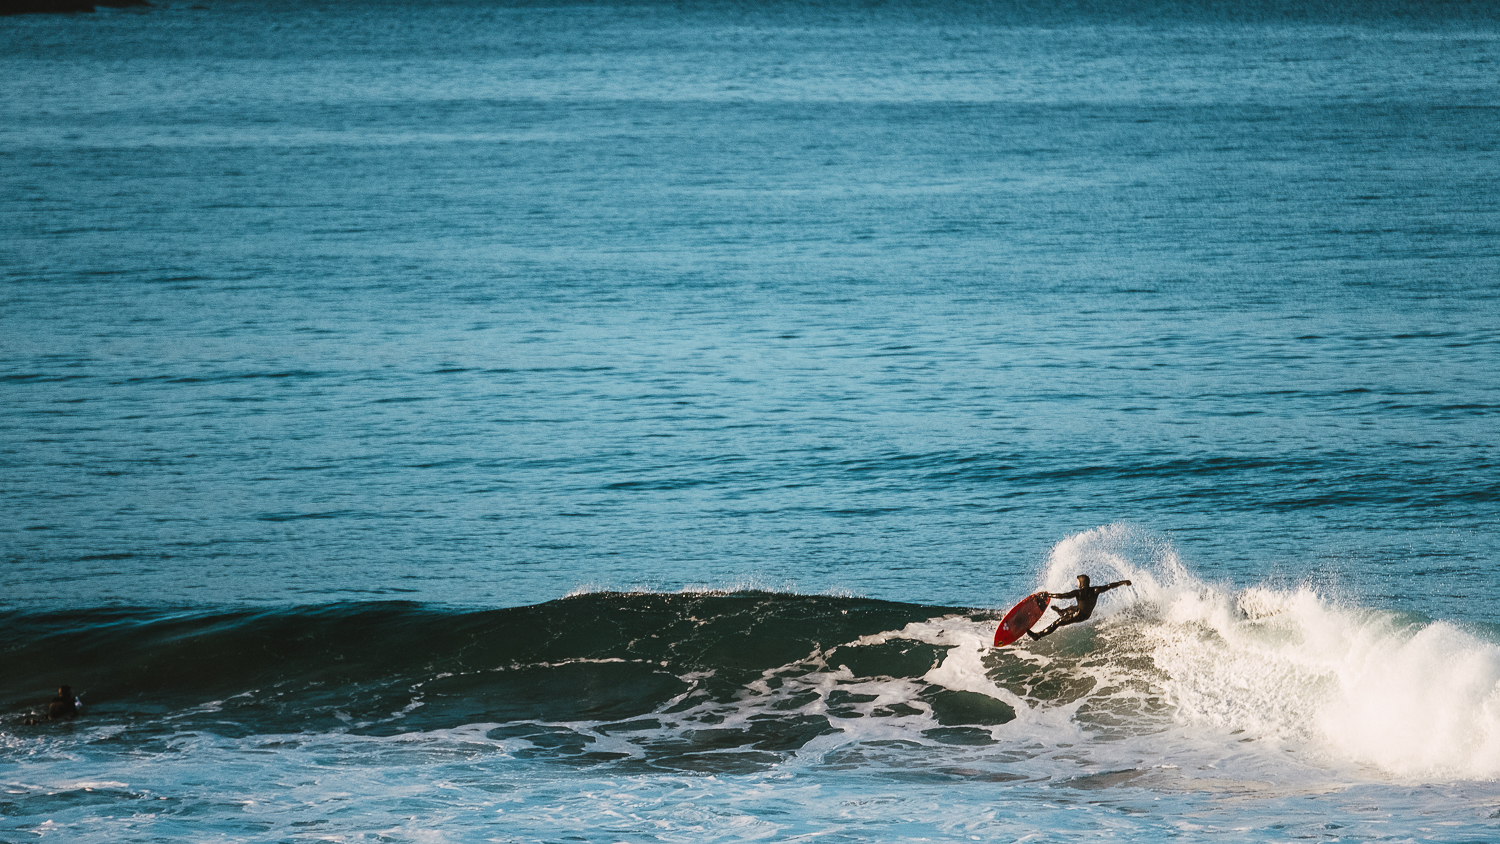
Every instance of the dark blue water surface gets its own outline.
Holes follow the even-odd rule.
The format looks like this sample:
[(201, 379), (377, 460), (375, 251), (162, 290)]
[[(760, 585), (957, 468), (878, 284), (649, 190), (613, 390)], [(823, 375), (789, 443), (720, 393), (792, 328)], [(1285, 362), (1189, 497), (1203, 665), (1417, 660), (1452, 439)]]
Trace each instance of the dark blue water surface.
[(547, 8), (218, 5), (123, 14), (6, 19), (3, 148), (3, 538), (12, 603), (304, 602), (369, 595), (502, 606), (540, 602), (582, 586), (771, 585), (950, 603), (1001, 603), (1028, 584), (1053, 541), (1120, 519), (1172, 535), (1201, 569), (1237, 579), (1324, 576), (1384, 604), (1494, 584), (1500, 348), (1496, 31), (1476, 24), (1097, 23), (1014, 26), (984, 10)]
[[(1500, 11), (1485, 3), (1433, 6), (1329, 5), (569, 5), (206, 2), (86, 15), (0, 17), (0, 580), (8, 718), (45, 696), (59, 665), (101, 708), (90, 734), (6, 734), (1, 835), (34, 836), (60, 816), (76, 840), (297, 837), (312, 823), (343, 840), (410, 839), (442, 826), (459, 842), (499, 834), (462, 818), (504, 789), (519, 789), (510, 835), (616, 841), (840, 833), (848, 840), (1011, 838), (1045, 827), (1141, 839), (1253, 828), (1261, 840), (1340, 827), (1366, 839), (1474, 840), (1499, 812), (1500, 743), (1364, 746), (1333, 728), (1423, 724), (1431, 700), (1361, 711), (1369, 688), (1441, 689), (1470, 737), (1495, 727), (1500, 521)], [(1062, 589), (1078, 566), (1140, 582), (1124, 619), (1030, 656), (983, 656), (988, 614), (1042, 585)], [(569, 629), (613, 617), (608, 591), (738, 595), (674, 599), (659, 641), (525, 656), (490, 639), (527, 637), (522, 617)], [(722, 628), (730, 642), (803, 618), (773, 641), (813, 656), (685, 658), (682, 643), (724, 644), (694, 627), (739, 600), (762, 608)], [(1245, 734), (1294, 748), (1324, 743), (1282, 782), (1276, 755), (1237, 757)], [(1218, 750), (1239, 761), (1212, 786), (1165, 786), (1161, 766), (1214, 768)], [(427, 736), (456, 769), (371, 741), (404, 731)], [(853, 800), (898, 779), (916, 788), (850, 826)], [(1090, 653), (1127, 653), (1159, 674), (1094, 676)], [(388, 784), (435, 777), (460, 790), (440, 809)], [(1122, 722), (1135, 743), (1055, 753)], [(1251, 692), (1288, 665), (1320, 667), (1263, 700)], [(1241, 628), (1277, 614), (1298, 624), (1268, 646)], [(110, 826), (165, 794), (164, 820)], [(113, 673), (88, 634), (130, 645)], [(1413, 779), (1470, 781), (1466, 791), (1403, 791)], [(650, 765), (749, 779), (654, 779)], [(1387, 631), (1432, 623), (1409, 653)], [(477, 650), (430, 650), (454, 626)], [(838, 739), (883, 717), (914, 726)], [(639, 693), (604, 694), (619, 664)], [(836, 656), (886, 648), (842, 675)], [(1299, 704), (1332, 684), (1346, 690), (1304, 713)], [(1005, 757), (948, 757), (990, 741)], [(543, 759), (543, 772), (473, 759)], [(689, 691), (744, 670), (697, 704)], [(1015, 780), (1018, 802), (994, 804), (994, 789)], [(264, 653), (306, 661), (261, 670)]]

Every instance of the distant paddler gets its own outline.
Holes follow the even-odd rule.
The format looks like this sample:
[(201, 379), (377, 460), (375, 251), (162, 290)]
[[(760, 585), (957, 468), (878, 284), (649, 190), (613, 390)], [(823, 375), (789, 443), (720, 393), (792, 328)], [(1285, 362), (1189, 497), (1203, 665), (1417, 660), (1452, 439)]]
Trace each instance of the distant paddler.
[(1051, 634), (1059, 627), (1083, 622), (1091, 617), (1101, 594), (1117, 587), (1132, 585), (1130, 580), (1122, 580), (1098, 587), (1090, 586), (1089, 576), (1080, 573), (1077, 577), (1078, 588), (1065, 593), (1041, 593), (1052, 599), (1072, 599), (1076, 601), (1075, 606), (1058, 608), (1055, 604), (1049, 608), (1059, 613), (1059, 617), (1048, 627), (1040, 633), (1025, 632), (1031, 639), (1036, 640)]
[(30, 725), (39, 725), (45, 721), (56, 720), (70, 720), (77, 717), (81, 714), (81, 701), (74, 695), (70, 686), (62, 685), (58, 690), (57, 696), (49, 704), (46, 718), (34, 717), (26, 718), (23, 723)]

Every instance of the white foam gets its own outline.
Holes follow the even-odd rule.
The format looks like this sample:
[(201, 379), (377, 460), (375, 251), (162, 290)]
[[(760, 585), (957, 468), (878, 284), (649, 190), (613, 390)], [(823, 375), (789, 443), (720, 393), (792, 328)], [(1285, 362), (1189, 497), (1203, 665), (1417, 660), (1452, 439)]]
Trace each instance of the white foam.
[(1339, 605), (1307, 587), (1231, 589), (1194, 579), (1166, 541), (1127, 526), (1111, 525), (1077, 535), (1057, 544), (1045, 572), (1045, 587), (1060, 592), (1077, 572), (1088, 573), (1096, 580), (1131, 579), (1133, 601), (1100, 600), (1100, 623), (1130, 624), (1160, 675), (1149, 680), (1161, 687), (1179, 722), (1225, 728), (1277, 746), (1377, 768), (1389, 775), (1419, 780), (1500, 778), (1500, 646), (1443, 621), (1424, 624), (1403, 623), (1395, 613)]
[(1098, 612), (1106, 617), (1112, 608), (1128, 602), (1117, 599), (1160, 594), (1193, 581), (1170, 541), (1124, 523), (1115, 523), (1080, 533), (1059, 542), (1051, 550), (1040, 588), (1056, 592), (1068, 591), (1076, 587), (1076, 574), (1087, 574), (1094, 583), (1100, 585), (1118, 580), (1132, 580), (1132, 586), (1123, 588), (1134, 592), (1116, 592), (1101, 600)]

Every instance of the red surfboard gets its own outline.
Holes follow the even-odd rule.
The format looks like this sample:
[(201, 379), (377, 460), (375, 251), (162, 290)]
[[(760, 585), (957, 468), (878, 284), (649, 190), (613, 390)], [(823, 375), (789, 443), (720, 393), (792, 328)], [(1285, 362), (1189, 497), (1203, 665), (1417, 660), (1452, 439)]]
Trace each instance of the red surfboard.
[(1008, 645), (1016, 641), (1040, 619), (1048, 607), (1051, 599), (1046, 592), (1039, 592), (1028, 596), (1012, 608), (1005, 616), (996, 631), (994, 642), (994, 646), (998, 647)]

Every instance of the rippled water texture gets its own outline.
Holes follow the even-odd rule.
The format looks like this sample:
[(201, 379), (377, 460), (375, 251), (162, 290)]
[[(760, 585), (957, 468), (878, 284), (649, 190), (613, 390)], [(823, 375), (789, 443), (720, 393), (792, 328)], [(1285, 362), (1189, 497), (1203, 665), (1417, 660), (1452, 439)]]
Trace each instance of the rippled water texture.
[[(1276, 2), (1241, 5), (688, 4), (596, 5), (181, 3), (92, 15), (0, 17), (0, 780), (0, 838), (79, 840), (738, 840), (819, 834), (856, 840), (1187, 837), (1485, 841), (1500, 810), (1496, 727), (1500, 373), (1500, 23), (1495, 5), (1294, 7)], [(1097, 621), (1005, 652), (986, 648), (996, 613), (1037, 588), (1064, 589), (1079, 569), (1142, 584), (1106, 597)], [(62, 681), (83, 691), (89, 714), (74, 726), (16, 727)]]
[(1021, 26), (958, 12), (446, 7), (433, 15), (398, 6), (215, 6), (124, 14), (6, 19), (4, 154), (4, 534), (15, 602), (314, 601), (365, 595), (510, 605), (548, 600), (579, 586), (793, 585), (909, 600), (1006, 603), (1058, 538), (1121, 518), (1172, 534), (1206, 569), (1252, 582), (1273, 570), (1402, 603), (1411, 571), (1435, 576), (1446, 594), (1493, 582), (1472, 572), (1494, 561), (1496, 365), (1495, 42), (1492, 29), (1332, 25)]

